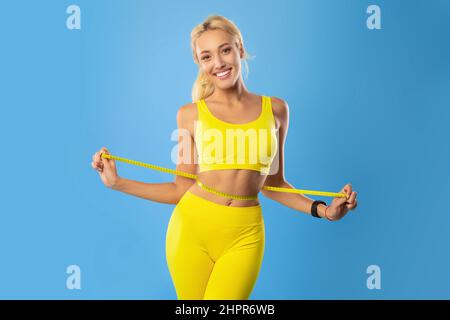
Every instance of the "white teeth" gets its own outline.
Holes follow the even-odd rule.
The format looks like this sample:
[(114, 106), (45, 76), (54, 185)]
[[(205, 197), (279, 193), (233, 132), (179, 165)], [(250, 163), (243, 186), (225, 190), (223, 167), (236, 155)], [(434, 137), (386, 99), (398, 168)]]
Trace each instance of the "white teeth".
[(228, 75), (231, 70), (231, 69), (224, 72), (215, 74), (219, 77), (222, 77), (226, 75)]

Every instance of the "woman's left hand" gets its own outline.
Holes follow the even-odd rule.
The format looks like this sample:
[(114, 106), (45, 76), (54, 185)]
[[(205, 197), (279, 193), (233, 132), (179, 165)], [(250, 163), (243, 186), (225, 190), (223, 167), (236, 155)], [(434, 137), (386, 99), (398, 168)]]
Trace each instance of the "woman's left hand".
[(332, 202), (326, 211), (326, 216), (328, 219), (333, 221), (338, 220), (345, 216), (350, 210), (354, 210), (357, 205), (357, 199), (356, 201), (357, 191), (352, 191), (352, 187), (350, 183), (342, 188), (340, 192), (346, 194), (348, 198), (342, 197), (337, 197), (332, 200)]

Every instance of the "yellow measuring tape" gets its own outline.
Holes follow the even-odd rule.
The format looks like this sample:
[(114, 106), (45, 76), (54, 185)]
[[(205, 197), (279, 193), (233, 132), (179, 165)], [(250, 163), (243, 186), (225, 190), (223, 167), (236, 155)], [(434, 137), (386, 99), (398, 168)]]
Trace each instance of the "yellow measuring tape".
[[(196, 179), (199, 177), (197, 175), (167, 168), (155, 165), (145, 163), (138, 161), (128, 159), (109, 154), (102, 153), (101, 156), (103, 158), (112, 159), (123, 162), (143, 167), (160, 171), (177, 175), (196, 180), (198, 185), (207, 190), (211, 192), (222, 196), (240, 200), (251, 200), (257, 198), (253, 196), (244, 196), (232, 195), (221, 192), (208, 187)], [(326, 192), (322, 191), (308, 190), (295, 189), (279, 187), (267, 186), (263, 186), (263, 189), (271, 191), (313, 195), (335, 197), (343, 197), (347, 198), (347, 194), (343, 193)]]

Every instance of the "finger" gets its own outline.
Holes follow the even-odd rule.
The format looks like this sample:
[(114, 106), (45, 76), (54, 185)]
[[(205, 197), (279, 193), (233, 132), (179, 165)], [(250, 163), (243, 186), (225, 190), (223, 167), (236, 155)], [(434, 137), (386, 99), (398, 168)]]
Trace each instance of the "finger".
[(106, 147), (102, 147), (100, 151), (100, 157), (103, 159), (110, 160), (107, 158), (103, 158), (102, 156), (103, 152), (105, 154), (110, 154), (107, 148)]
[(357, 205), (357, 200), (356, 200), (350, 204), (347, 205), (347, 208), (351, 210), (355, 209)]
[(109, 159), (109, 163), (112, 169), (115, 170), (116, 170), (116, 165), (114, 159)]
[(106, 158), (104, 158), (103, 161), (104, 167), (106, 167), (110, 168), (111, 166), (110, 160)]
[(103, 147), (99, 150), (101, 151), (96, 152), (94, 156), (95, 156), (95, 162), (98, 164), (96, 165), (103, 167), (104, 162), (108, 159), (102, 157), (102, 153), (109, 153), (106, 147)]
[(97, 165), (93, 162), (91, 165), (94, 169), (98, 171), (103, 170), (103, 165)]
[(93, 160), (95, 166), (98, 168), (103, 168), (103, 164), (98, 155), (97, 155), (94, 160), (94, 162)]
[(350, 196), (346, 202), (350, 204), (354, 202), (356, 198), (357, 192), (353, 191)]
[(348, 195), (349, 197), (349, 191), (351, 194), (352, 188), (352, 187), (350, 183), (348, 184), (347, 184), (339, 191), (342, 193), (344, 193)]
[(91, 164), (92, 168), (99, 172), (102, 172), (103, 171), (103, 167), (96, 166), (94, 162), (91, 162)]
[(346, 204), (347, 198), (343, 197), (337, 197), (335, 198), (334, 198), (333, 202), (337, 204), (335, 205), (339, 205), (339, 206), (344, 204), (345, 202)]
[[(114, 159), (108, 158), (103, 158), (104, 162), (107, 163), (109, 169), (116, 170), (116, 167)], [(110, 153), (106, 147), (103, 147), (102, 149), (102, 153), (109, 154), (111, 154)]]
[(97, 151), (95, 155), (95, 162), (98, 164), (102, 163), (101, 152), (102, 151)]
[(344, 192), (349, 196), (347, 197), (350, 197), (352, 192), (352, 186), (349, 182), (344, 188)]
[(104, 167), (104, 168), (111, 169), (112, 169), (112, 163), (110, 163), (114, 160), (111, 159), (111, 160), (107, 158), (103, 158), (102, 163), (103, 161)]

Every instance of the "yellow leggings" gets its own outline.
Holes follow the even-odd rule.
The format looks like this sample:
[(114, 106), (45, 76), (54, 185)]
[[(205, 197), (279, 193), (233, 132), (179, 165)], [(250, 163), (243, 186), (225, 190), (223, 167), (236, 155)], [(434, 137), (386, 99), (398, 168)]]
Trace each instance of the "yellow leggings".
[(166, 259), (178, 300), (222, 299), (233, 300), (244, 300), (248, 299), (257, 279), (264, 254), (265, 232), (261, 205), (246, 207), (232, 207), (215, 203), (187, 191), (180, 200), (173, 211), (168, 226), (166, 236)]

